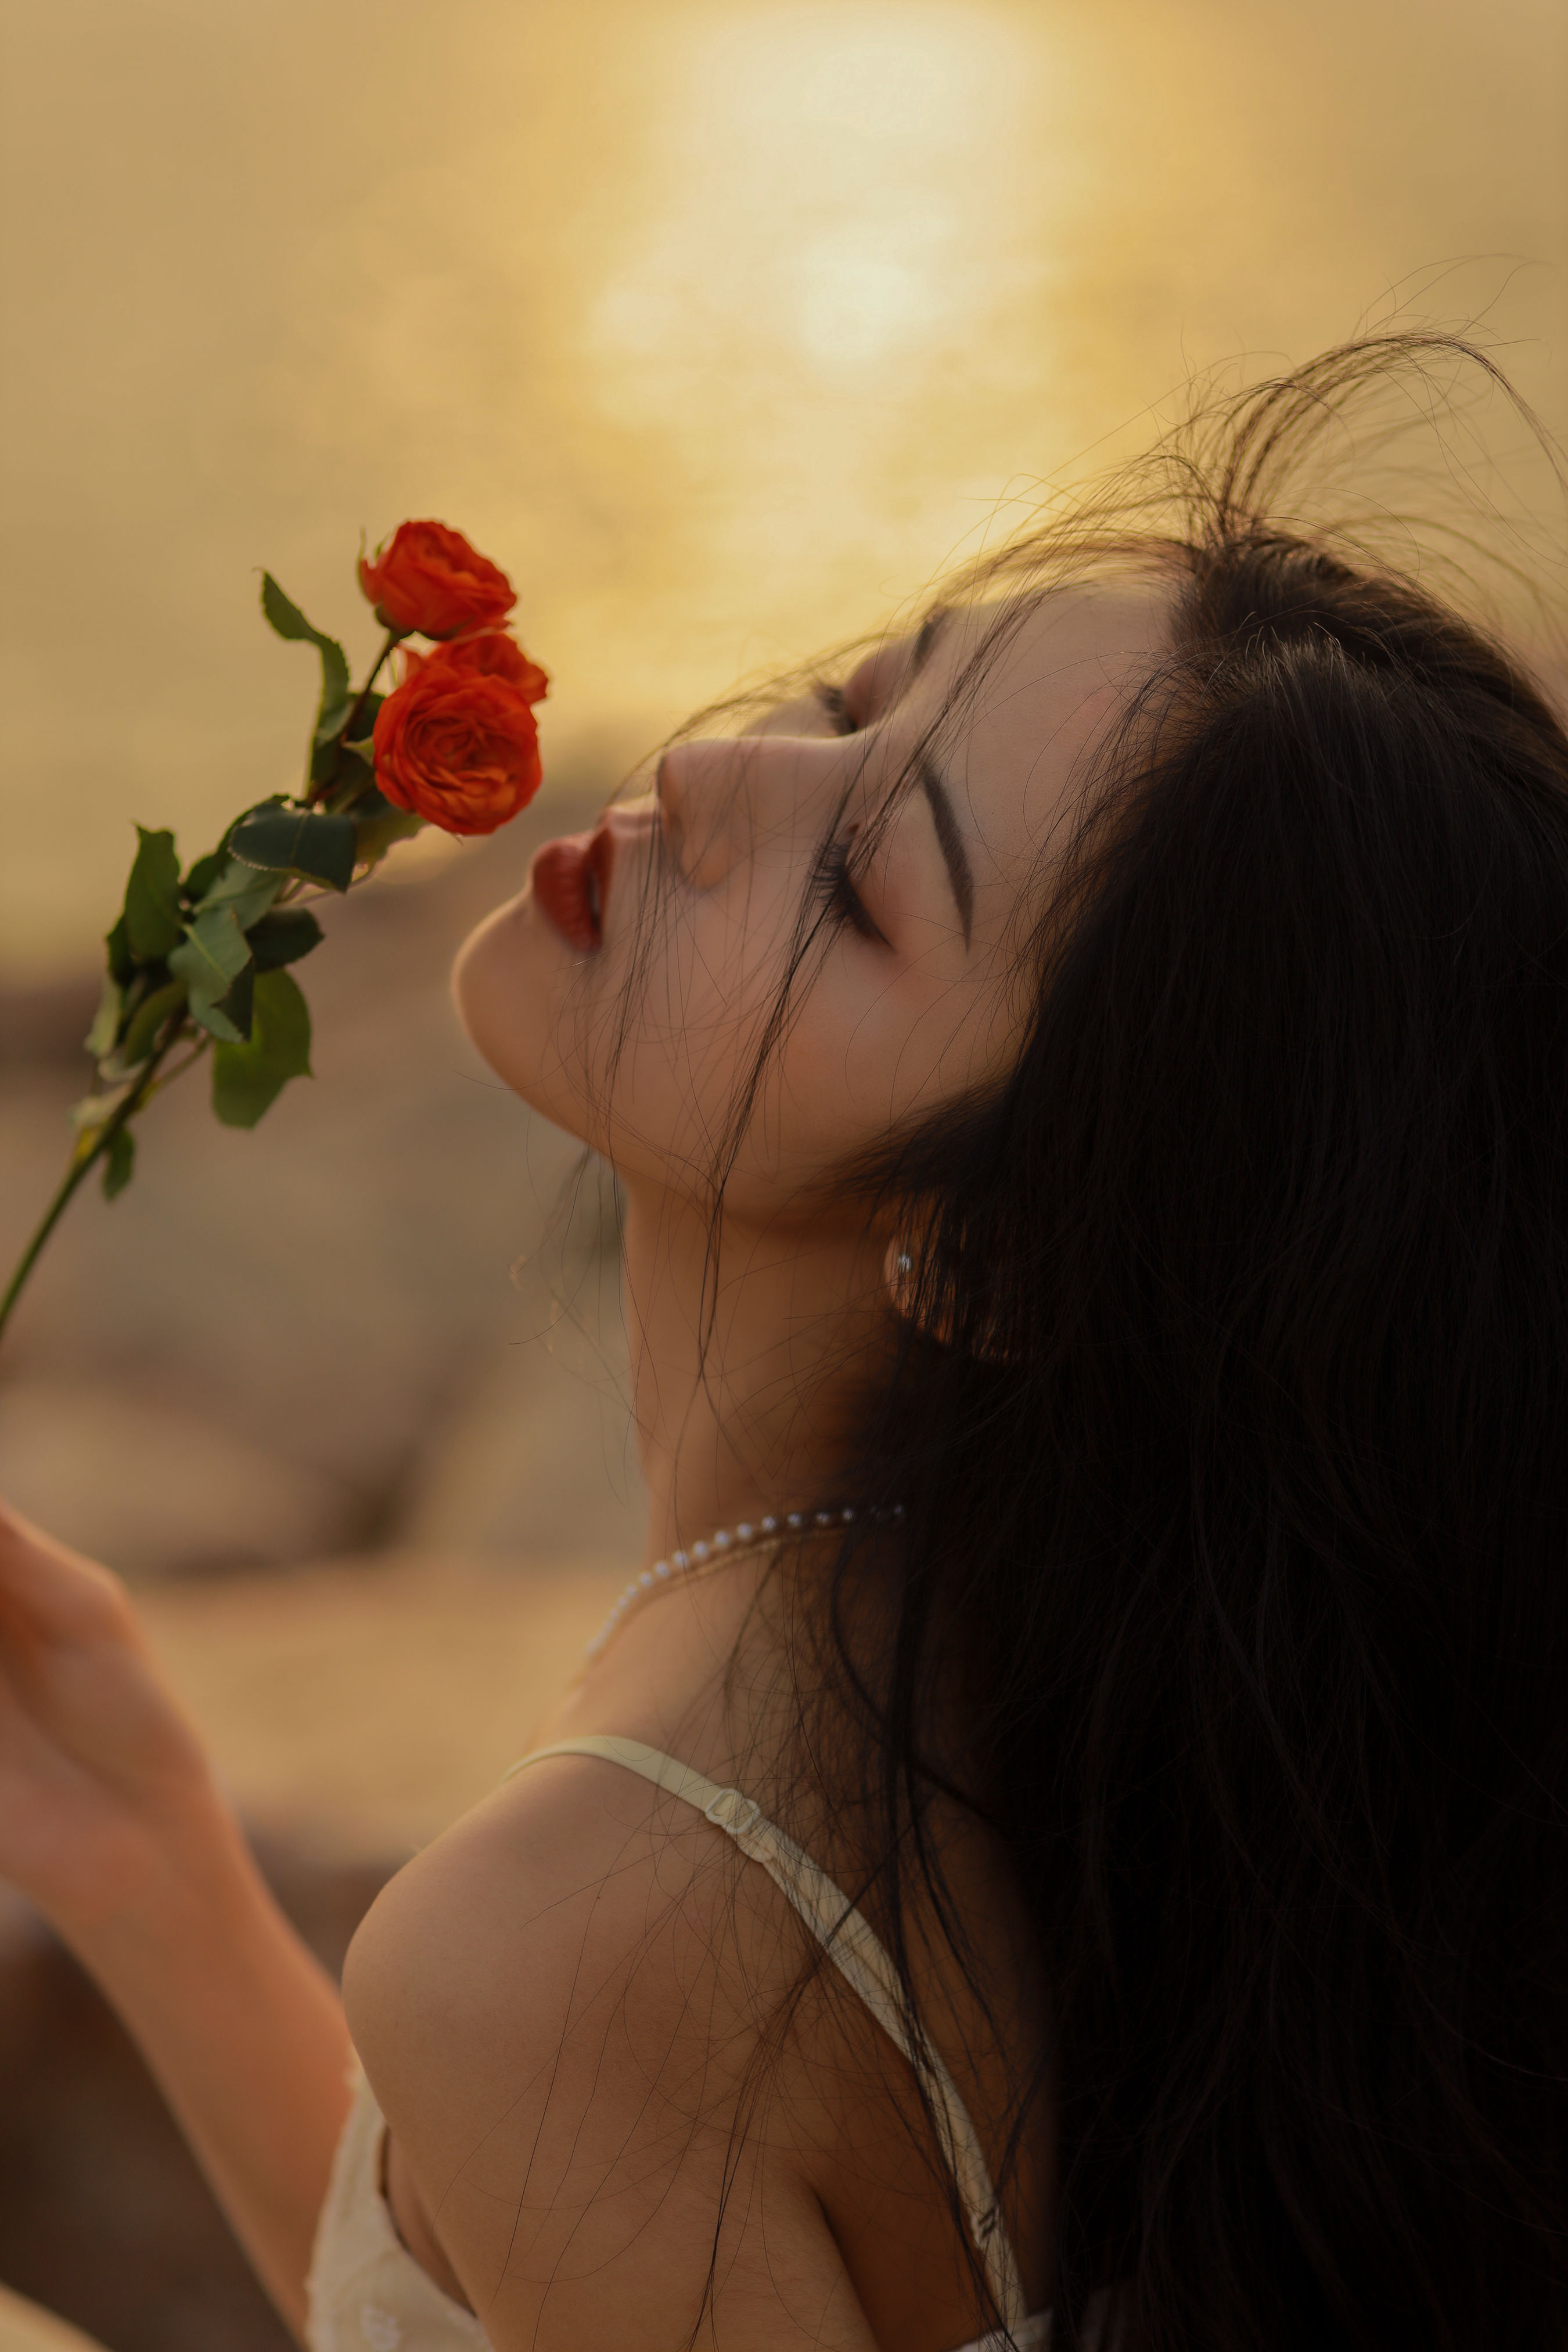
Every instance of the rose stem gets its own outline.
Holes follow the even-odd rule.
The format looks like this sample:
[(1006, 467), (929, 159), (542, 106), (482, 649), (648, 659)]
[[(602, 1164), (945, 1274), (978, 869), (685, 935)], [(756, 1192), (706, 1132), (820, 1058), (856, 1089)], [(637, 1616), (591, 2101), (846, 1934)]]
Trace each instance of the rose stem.
[[(412, 632), (390, 628), (381, 649), (336, 738), (339, 744), (349, 740), (353, 728), (363, 712), (377, 677), (395, 647)], [(318, 796), (318, 787), (312, 782), (307, 796), (312, 803)]]
[[(98, 1130), (92, 1143), (84, 1150), (79, 1140), (66, 1175), (16, 1267), (0, 1305), (0, 1337), (4, 1334), (9, 1318), (36, 1264), (71, 1198), (121, 1129), (150, 1097), (159, 1066), (179, 1040), (184, 1029), (177, 1029), (152, 1056), (141, 1079)], [(197, 1058), (202, 1048), (199, 1045), (191, 1060)]]

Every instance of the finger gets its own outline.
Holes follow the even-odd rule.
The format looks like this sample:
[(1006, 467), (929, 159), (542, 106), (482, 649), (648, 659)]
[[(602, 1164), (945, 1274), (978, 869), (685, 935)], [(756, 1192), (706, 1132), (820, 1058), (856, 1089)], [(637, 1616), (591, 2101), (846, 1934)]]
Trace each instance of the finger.
[(68, 1548), (0, 1499), (0, 1611), (14, 1627), (20, 1620), (40, 1635), (60, 1639), (82, 1639), (111, 1630), (121, 1631), (135, 1620), (119, 1580), (106, 1569)]

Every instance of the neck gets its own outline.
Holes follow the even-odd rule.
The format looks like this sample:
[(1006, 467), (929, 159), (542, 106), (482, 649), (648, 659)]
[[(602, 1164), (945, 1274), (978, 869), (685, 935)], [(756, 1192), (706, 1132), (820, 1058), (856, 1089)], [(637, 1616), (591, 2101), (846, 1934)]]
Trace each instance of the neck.
[(623, 1276), (632, 1360), (634, 1409), (650, 1505), (647, 1561), (740, 1520), (816, 1507), (838, 1489), (858, 1377), (863, 1378), (879, 1319), (882, 1244), (846, 1227), (759, 1227), (727, 1215), (716, 1233), (708, 1212), (671, 1193), (627, 1187), (623, 1231)]

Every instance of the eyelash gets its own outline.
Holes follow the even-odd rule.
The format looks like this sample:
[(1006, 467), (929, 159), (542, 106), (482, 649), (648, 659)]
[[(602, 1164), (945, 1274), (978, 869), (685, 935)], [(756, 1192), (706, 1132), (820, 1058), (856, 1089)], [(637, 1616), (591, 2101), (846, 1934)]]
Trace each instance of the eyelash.
[(848, 837), (837, 839), (826, 845), (820, 869), (822, 884), (829, 917), (837, 924), (847, 923), (863, 939), (884, 947), (889, 945), (885, 935), (873, 919), (850, 878)]
[[(851, 879), (849, 865), (850, 839), (846, 835), (826, 844), (819, 862), (818, 881), (828, 917), (837, 924), (848, 924), (863, 940), (885, 947), (889, 944), (866, 907)], [(838, 733), (848, 736), (859, 731), (842, 688), (827, 680), (814, 680), (815, 696)]]

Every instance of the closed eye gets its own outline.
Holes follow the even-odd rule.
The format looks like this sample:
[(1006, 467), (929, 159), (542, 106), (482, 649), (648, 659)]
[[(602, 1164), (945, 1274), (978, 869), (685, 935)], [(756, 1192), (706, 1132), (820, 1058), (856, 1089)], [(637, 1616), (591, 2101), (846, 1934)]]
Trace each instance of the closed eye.
[(836, 732), (843, 736), (858, 732), (858, 723), (849, 709), (844, 690), (840, 686), (824, 679), (813, 681), (813, 691), (817, 701), (828, 718)]
[[(832, 839), (825, 844), (817, 860), (815, 879), (816, 890), (831, 922), (851, 927), (862, 939), (888, 949), (891, 944), (870, 914), (853, 881), (850, 864), (852, 834)], [(820, 678), (813, 681), (813, 693), (838, 735), (853, 735), (860, 730), (843, 688), (831, 681)]]
[(849, 925), (861, 938), (887, 949), (892, 945), (868, 909), (851, 877), (850, 860), (851, 835), (844, 835), (826, 842), (818, 858), (816, 879), (817, 888), (831, 922)]

